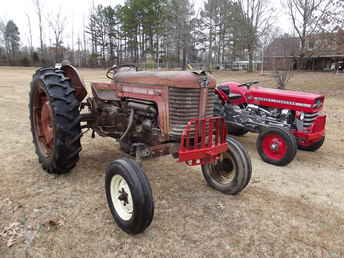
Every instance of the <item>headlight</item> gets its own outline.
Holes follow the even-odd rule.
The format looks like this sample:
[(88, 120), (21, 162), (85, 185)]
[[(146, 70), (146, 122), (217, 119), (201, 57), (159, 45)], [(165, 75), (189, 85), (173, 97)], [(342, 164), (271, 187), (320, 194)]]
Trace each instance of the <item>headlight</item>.
[(302, 120), (304, 119), (304, 113), (302, 112), (297, 111), (295, 116), (296, 116), (297, 119)]
[(300, 120), (304, 120), (304, 113), (302, 111), (300, 115)]
[(320, 108), (322, 104), (322, 103), (321, 99), (317, 99), (316, 101), (312, 106), (312, 108)]

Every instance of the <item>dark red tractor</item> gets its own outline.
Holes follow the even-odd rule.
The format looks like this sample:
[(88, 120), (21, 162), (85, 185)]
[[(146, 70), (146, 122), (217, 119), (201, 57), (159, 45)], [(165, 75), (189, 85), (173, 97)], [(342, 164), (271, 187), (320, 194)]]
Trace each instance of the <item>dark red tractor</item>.
[(92, 96), (86, 98), (87, 94), (85, 86), (76, 69), (70, 65), (63, 65), (56, 68), (41, 68), (33, 76), (30, 94), (30, 115), (33, 140), (40, 163), (47, 172), (58, 174), (69, 172), (78, 162), (81, 149), (80, 139), (84, 130), (91, 130), (93, 137), (97, 135), (116, 139), (122, 151), (129, 157), (112, 161), (106, 172), (105, 181), (105, 190), (108, 204), (114, 219), (120, 228), (131, 234), (136, 234), (145, 230), (153, 220), (154, 206), (151, 187), (140, 163), (144, 159), (170, 154), (180, 162), (184, 162), (190, 166), (200, 165), (206, 182), (216, 190), (234, 195), (242, 191), (251, 179), (251, 163), (248, 154), (239, 142), (226, 136), (227, 132), (225, 121), (220, 117), (214, 117), (215, 79), (205, 73), (179, 72), (138, 72), (135, 66), (129, 65), (110, 68), (106, 76), (111, 79), (111, 83), (91, 83)]
[(325, 138), (325, 130), (326, 116), (320, 114), (324, 104), (324, 96), (316, 94), (259, 87), (253, 85), (259, 82), (240, 83), (232, 82), (225, 82), (218, 86), (215, 91), (218, 97), (215, 104), (215, 114), (224, 117), (228, 127), (229, 134), (241, 136), (249, 132), (259, 133), (256, 145), (257, 150), (261, 158), (266, 162), (276, 165), (282, 166), (286, 165), (293, 160), (296, 154), (297, 148), (308, 151), (315, 151), (323, 145)]

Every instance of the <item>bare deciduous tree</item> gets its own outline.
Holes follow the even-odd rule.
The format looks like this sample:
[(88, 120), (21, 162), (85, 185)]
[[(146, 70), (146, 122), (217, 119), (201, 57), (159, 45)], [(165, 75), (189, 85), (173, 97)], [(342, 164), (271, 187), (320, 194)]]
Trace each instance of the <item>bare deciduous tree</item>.
[(30, 17), (28, 13), (26, 13), (27, 21), (28, 21), (28, 25), (29, 41), (29, 47), (30, 55), (32, 55), (33, 51), (33, 39), (32, 30), (31, 21)]
[(34, 5), (36, 9), (36, 11), (38, 18), (39, 31), (40, 37), (40, 44), (42, 56), (43, 56), (44, 50), (43, 30), (43, 25), (42, 18), (43, 14), (42, 10), (41, 1), (39, 0), (33, 0)]
[(300, 62), (302, 67), (303, 60), (306, 50), (306, 42), (307, 38), (324, 28), (323, 23), (324, 20), (329, 13), (335, 1), (331, 0), (287, 0), (288, 13), (292, 21), (293, 27), (300, 41)]
[(242, 20), (241, 27), (243, 32), (242, 36), (243, 36), (242, 40), (248, 52), (249, 62), (249, 66), (248, 71), (251, 72), (253, 71), (253, 60), (255, 51), (256, 51), (258, 40), (261, 36), (267, 33), (271, 27), (273, 20), (273, 9), (268, 5), (270, 1), (264, 0), (238, 0), (239, 5), (241, 10)]
[(58, 12), (54, 15), (49, 18), (49, 25), (54, 35), (55, 58), (55, 62), (57, 62), (62, 58), (63, 58), (62, 46), (63, 42), (62, 40), (63, 38), (63, 34), (65, 26), (66, 19), (67, 18), (62, 16), (61, 7)]
[(279, 27), (275, 26), (271, 26), (271, 29), (261, 36), (260, 41), (260, 45), (262, 49), (262, 57), (261, 70), (261, 74), (264, 75), (264, 65), (265, 49), (275, 40), (281, 35), (281, 30)]

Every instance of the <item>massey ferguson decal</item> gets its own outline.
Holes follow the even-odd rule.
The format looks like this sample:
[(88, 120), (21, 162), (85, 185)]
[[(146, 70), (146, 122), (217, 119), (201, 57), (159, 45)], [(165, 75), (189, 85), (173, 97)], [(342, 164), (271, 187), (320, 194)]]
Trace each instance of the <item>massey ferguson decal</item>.
[(160, 90), (145, 88), (141, 88), (127, 87), (123, 87), (122, 90), (124, 92), (140, 94), (158, 96), (162, 95)]
[(273, 103), (277, 103), (281, 104), (297, 106), (302, 107), (306, 107), (310, 108), (313, 106), (310, 104), (308, 104), (296, 102), (291, 101), (281, 100), (266, 98), (258, 97), (254, 97), (254, 100), (259, 101), (261, 101)]

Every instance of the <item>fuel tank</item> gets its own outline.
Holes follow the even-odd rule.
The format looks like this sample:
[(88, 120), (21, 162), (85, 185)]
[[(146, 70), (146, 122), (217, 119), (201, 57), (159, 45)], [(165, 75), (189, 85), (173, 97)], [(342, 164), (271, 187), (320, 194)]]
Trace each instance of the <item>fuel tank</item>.
[[(113, 79), (113, 83), (129, 86), (138, 86), (142, 85), (147, 86), (163, 86), (181, 88), (202, 88), (202, 74), (199, 74), (186, 71), (175, 71), (153, 72), (142, 71), (140, 72), (131, 71), (129, 72), (120, 72), (115, 75)], [(207, 88), (216, 88), (216, 82), (214, 77), (208, 74), (207, 75)]]

